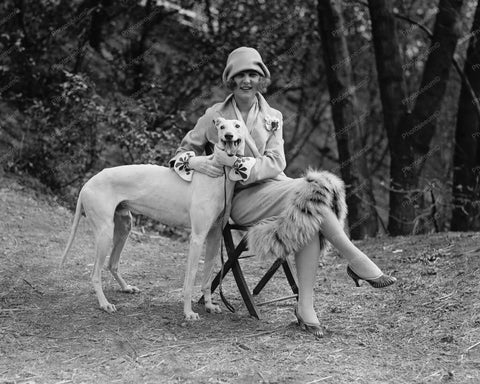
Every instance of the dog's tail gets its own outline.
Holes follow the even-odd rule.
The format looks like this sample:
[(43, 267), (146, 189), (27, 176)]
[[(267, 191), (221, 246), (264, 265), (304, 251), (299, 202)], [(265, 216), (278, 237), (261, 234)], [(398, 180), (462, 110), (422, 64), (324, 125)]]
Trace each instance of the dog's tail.
[(77, 201), (76, 209), (72, 227), (69, 239), (68, 240), (67, 244), (62, 256), (62, 259), (60, 264), (60, 268), (62, 268), (65, 262), (67, 254), (71, 247), (76, 233), (81, 216), (83, 208), (82, 203), (81, 194), (80, 194)]

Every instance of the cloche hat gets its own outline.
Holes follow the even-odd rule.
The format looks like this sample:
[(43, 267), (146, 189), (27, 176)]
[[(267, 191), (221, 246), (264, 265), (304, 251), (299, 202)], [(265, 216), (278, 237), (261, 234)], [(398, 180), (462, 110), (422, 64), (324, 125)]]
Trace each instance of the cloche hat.
[(248, 70), (253, 70), (257, 72), (262, 76), (270, 79), (270, 73), (263, 61), (259, 53), (256, 49), (248, 47), (239, 47), (230, 53), (227, 59), (226, 66), (223, 73), (222, 79), (225, 84), (238, 73)]

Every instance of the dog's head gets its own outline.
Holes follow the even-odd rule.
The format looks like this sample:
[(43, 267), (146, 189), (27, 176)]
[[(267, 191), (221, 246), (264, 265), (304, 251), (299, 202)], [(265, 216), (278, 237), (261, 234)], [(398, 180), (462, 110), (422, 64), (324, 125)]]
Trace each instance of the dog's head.
[(246, 134), (246, 127), (243, 121), (237, 120), (228, 120), (222, 117), (218, 117), (213, 120), (218, 133), (218, 141), (217, 146), (221, 149), (225, 151), (229, 156), (238, 155), (243, 155), (245, 146)]

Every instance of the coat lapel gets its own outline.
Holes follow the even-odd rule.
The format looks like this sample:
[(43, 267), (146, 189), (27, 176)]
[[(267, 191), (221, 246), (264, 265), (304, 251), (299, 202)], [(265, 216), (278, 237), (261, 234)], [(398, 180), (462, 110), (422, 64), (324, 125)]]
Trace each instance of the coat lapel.
[[(268, 140), (269, 133), (265, 128), (265, 116), (270, 116), (270, 107), (262, 95), (258, 93), (257, 95), (258, 101), (258, 112), (255, 119), (253, 120), (250, 134), (260, 153), (263, 153), (265, 149), (265, 145)], [(220, 106), (218, 109), (218, 115), (226, 119), (238, 119), (232, 100), (234, 94), (230, 94)], [(245, 150), (245, 155), (251, 157), (255, 157), (255, 154), (251, 152), (247, 147)]]

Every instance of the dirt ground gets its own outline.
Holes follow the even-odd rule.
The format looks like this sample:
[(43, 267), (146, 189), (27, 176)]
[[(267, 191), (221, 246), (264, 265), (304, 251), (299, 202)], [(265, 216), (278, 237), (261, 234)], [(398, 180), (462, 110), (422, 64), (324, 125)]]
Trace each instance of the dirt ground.
[[(328, 333), (323, 339), (316, 340), (300, 330), (294, 321), (293, 300), (262, 306), (262, 320), (250, 318), (230, 274), (223, 283), (226, 296), (236, 309), (234, 314), (224, 308), (221, 315), (208, 314), (198, 305), (201, 321), (185, 323), (182, 313), (182, 289), (187, 242), (146, 234), (131, 235), (123, 254), (121, 268), (127, 281), (141, 289), (141, 293), (134, 295), (119, 293), (117, 285), (108, 273), (104, 273), (105, 295), (120, 309), (115, 315), (100, 311), (90, 281), (93, 259), (92, 235), (83, 219), (64, 271), (57, 269), (61, 253), (68, 237), (73, 214), (60, 206), (51, 198), (21, 185), (15, 178), (0, 177), (0, 383), (337, 383), (480, 383), (480, 235), (476, 233), (445, 233), (411, 237), (381, 238), (358, 242), (359, 246), (386, 271), (399, 279), (398, 285), (377, 291), (366, 284), (357, 289), (345, 273), (345, 262), (333, 252), (321, 261), (316, 288), (316, 309)], [(288, 284), (280, 271), (267, 286), (258, 301), (289, 294)], [(270, 266), (253, 258), (242, 262), (247, 279), (253, 285)], [(195, 298), (200, 296), (198, 286)]]

